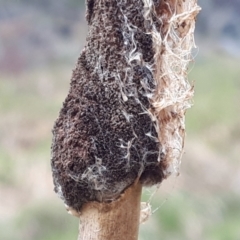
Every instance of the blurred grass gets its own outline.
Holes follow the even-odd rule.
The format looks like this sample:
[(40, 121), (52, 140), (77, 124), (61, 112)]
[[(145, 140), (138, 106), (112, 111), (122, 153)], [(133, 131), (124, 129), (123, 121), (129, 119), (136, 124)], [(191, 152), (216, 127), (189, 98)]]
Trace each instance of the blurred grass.
[[(1, 204), (0, 230), (0, 239), (9, 240), (25, 239), (30, 240), (64, 240), (77, 238), (78, 220), (67, 214), (62, 203), (53, 192), (50, 164), (51, 129), (68, 91), (71, 74), (72, 63), (54, 63), (40, 69), (35, 69), (16, 75), (1, 75), (0, 88), (1, 101), (0, 106), (0, 178)], [(176, 179), (176, 183), (186, 178), (191, 170), (191, 182), (194, 186), (194, 190), (185, 186), (187, 179), (182, 186), (173, 190), (173, 186), (164, 193), (161, 187), (151, 202), (153, 210), (159, 208), (141, 228), (140, 240), (157, 240), (161, 239), (170, 240), (202, 239), (211, 240), (240, 240), (239, 220), (240, 216), (239, 197), (235, 188), (227, 189), (218, 191), (202, 176), (198, 177), (198, 164), (184, 156), (184, 161), (192, 161), (193, 169), (183, 170), (181, 179)], [(240, 131), (239, 101), (240, 95), (240, 75), (239, 60), (220, 55), (198, 56), (194, 67), (190, 73), (189, 79), (194, 82), (195, 88), (194, 107), (188, 111), (186, 119), (186, 127), (188, 135), (186, 142), (196, 138), (199, 145), (206, 144), (217, 153), (225, 155), (229, 166), (235, 161), (235, 167), (239, 169), (238, 156)], [(200, 187), (196, 183), (206, 181), (205, 194), (197, 191)], [(218, 167), (209, 170), (207, 167), (201, 171), (211, 171), (218, 175)], [(144, 193), (143, 200), (147, 201), (149, 197), (148, 191)], [(205, 153), (197, 152), (192, 154), (200, 155)]]
[[(165, 239), (178, 240), (195, 239), (218, 240), (236, 240), (240, 239), (239, 220), (240, 213), (239, 204), (239, 196), (228, 196), (220, 195), (215, 198), (205, 196), (197, 197), (189, 193), (183, 191), (176, 193), (163, 204), (157, 212), (152, 215), (150, 220), (145, 224), (141, 225), (140, 230), (141, 235), (140, 240), (149, 240), (147, 239), (156, 240)], [(163, 199), (159, 195), (152, 204), (153, 209), (159, 206)]]
[[(25, 213), (19, 215), (16, 220), (16, 227), (21, 230), (22, 234), (21, 239), (31, 240), (32, 239), (39, 240), (44, 239), (51, 240), (60, 239), (58, 240), (73, 239), (77, 239), (78, 231), (78, 220), (66, 214), (66, 211), (57, 211), (56, 204), (53, 202), (48, 203), (44, 202), (41, 202), (31, 207), (29, 207), (23, 212)], [(29, 234), (31, 232), (32, 236)]]
[(239, 59), (233, 59), (227, 56), (215, 56), (202, 57), (198, 60), (193, 69), (189, 74), (189, 78), (193, 83), (195, 87), (194, 106), (187, 114), (186, 123), (189, 134), (198, 134), (210, 128), (215, 125), (223, 125), (232, 126), (240, 120), (240, 116), (235, 114), (240, 110), (239, 104), (240, 84), (240, 76)]

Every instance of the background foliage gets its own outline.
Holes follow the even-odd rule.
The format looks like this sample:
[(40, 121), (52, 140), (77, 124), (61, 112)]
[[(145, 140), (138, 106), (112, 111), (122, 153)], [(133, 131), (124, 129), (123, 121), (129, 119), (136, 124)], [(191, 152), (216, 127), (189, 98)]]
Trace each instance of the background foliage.
[[(50, 164), (51, 129), (64, 99), (68, 92), (72, 69), (84, 45), (87, 30), (84, 15), (84, 1), (70, 0), (41, 0), (0, 0), (0, 152), (0, 239), (9, 240), (23, 239), (28, 240), (55, 240), (76, 239), (78, 231), (78, 220), (66, 213), (62, 203), (53, 192)], [(221, 0), (198, 0), (203, 9), (198, 18), (196, 30), (196, 42), (199, 47), (194, 53), (195, 59), (189, 69), (189, 79), (195, 86), (194, 106), (187, 114), (187, 133), (185, 153), (182, 162), (181, 176), (165, 181), (153, 196), (154, 189), (146, 189), (142, 200), (151, 202), (154, 212), (147, 223), (141, 226), (140, 240), (184, 240), (188, 239), (201, 240), (240, 240), (239, 222), (240, 214), (240, 167), (239, 158), (240, 148), (240, 70), (239, 66), (240, 54), (240, 4), (238, 0), (225, 1)]]

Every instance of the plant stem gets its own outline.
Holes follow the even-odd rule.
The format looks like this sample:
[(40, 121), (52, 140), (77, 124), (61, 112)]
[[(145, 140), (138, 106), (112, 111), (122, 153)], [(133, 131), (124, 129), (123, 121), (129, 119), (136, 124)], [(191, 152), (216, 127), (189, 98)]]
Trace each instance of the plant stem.
[(78, 240), (137, 240), (138, 238), (139, 221), (140, 213), (140, 202), (141, 198), (142, 184), (136, 183), (130, 187), (115, 201), (108, 203), (88, 202), (83, 208), (80, 217), (79, 237)]

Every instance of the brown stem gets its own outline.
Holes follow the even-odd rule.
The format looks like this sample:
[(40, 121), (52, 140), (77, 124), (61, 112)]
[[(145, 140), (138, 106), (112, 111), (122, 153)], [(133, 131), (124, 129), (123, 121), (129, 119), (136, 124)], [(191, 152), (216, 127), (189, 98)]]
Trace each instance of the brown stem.
[(142, 187), (138, 182), (130, 187), (123, 193), (119, 199), (110, 203), (104, 203), (90, 202), (85, 205), (82, 210), (80, 217), (80, 221), (79, 236), (78, 240), (137, 240), (138, 238), (139, 221), (140, 213), (140, 203)]

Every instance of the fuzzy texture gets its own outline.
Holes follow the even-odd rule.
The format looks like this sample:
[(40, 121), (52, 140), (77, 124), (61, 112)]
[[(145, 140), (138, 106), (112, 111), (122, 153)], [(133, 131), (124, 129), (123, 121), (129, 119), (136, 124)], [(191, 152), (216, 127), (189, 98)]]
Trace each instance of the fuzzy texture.
[[(139, 179), (143, 185), (151, 185), (159, 183), (173, 173), (177, 173), (183, 147), (184, 131), (184, 116), (186, 108), (190, 107), (189, 100), (193, 93), (192, 88), (186, 80), (187, 65), (190, 59), (190, 53), (193, 43), (194, 18), (198, 10), (194, 1), (190, 6), (180, 6), (176, 3), (184, 3), (184, 1), (134, 0), (87, 0), (87, 12), (86, 16), (89, 26), (89, 31), (86, 45), (79, 58), (72, 76), (70, 90), (54, 126), (53, 132), (52, 155), (52, 167), (55, 190), (68, 206), (79, 211), (84, 203), (91, 201), (107, 202), (115, 200), (129, 186)], [(177, 16), (185, 8), (190, 10), (181, 16)]]

